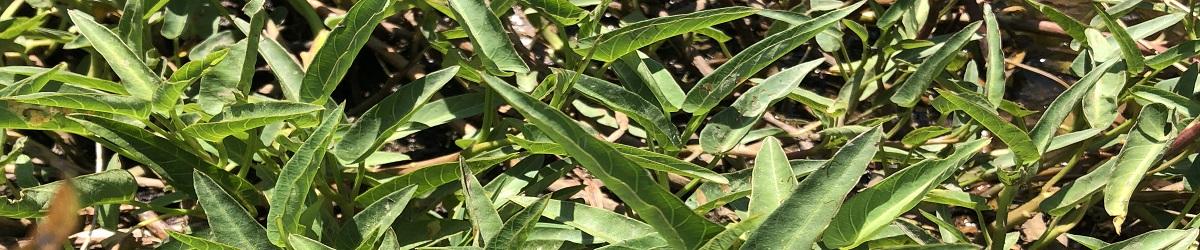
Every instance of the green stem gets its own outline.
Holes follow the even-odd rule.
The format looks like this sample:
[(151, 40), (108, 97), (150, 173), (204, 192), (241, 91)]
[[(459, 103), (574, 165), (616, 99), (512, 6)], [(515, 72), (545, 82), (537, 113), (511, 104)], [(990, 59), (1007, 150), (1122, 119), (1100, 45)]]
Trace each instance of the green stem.
[(1006, 185), (1000, 192), (996, 202), (997, 206), (996, 208), (994, 225), (991, 231), (990, 240), (991, 238), (991, 249), (1003, 249), (1008, 226), (1007, 221), (1010, 206), (1016, 195), (1020, 190), (1018, 183), (1015, 183), (1011, 186)]
[(1175, 229), (1192, 208), (1200, 197), (1200, 192), (1193, 191), (1193, 193), (1183, 208), (1179, 211), (1179, 215), (1177, 215), (1175, 219), (1166, 227), (1169, 229)]

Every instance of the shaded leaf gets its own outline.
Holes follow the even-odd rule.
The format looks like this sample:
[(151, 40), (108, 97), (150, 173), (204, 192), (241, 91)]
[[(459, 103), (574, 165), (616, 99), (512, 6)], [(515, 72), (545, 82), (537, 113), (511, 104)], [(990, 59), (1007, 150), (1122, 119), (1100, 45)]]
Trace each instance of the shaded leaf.
[(312, 190), (312, 185), (321, 165), (334, 131), (342, 118), (341, 108), (333, 110), (328, 110), (321, 123), (304, 142), (281, 169), (269, 200), (270, 207), (267, 217), (267, 224), (266, 228), (270, 241), (277, 246), (284, 247), (287, 243), (288, 234), (302, 234), (301, 214), (305, 206), (305, 201)]
[(240, 138), (245, 136), (247, 130), (294, 118), (314, 112), (322, 109), (322, 107), (310, 104), (293, 102), (275, 101), (262, 102), (233, 105), (227, 110), (214, 117), (210, 121), (193, 124), (184, 128), (183, 133), (210, 141), (219, 141), (225, 137), (232, 135)]
[(759, 71), (806, 42), (831, 25), (837, 22), (862, 6), (866, 2), (859, 2), (833, 11), (770, 36), (748, 47), (720, 66), (711, 74), (701, 79), (688, 93), (681, 110), (697, 115), (705, 114), (733, 91), (735, 87)]
[(366, 43), (374, 28), (385, 18), (392, 15), (393, 11), (392, 4), (396, 1), (388, 0), (363, 0), (355, 2), (338, 25), (329, 34), (322, 46), (313, 57), (312, 62), (306, 70), (299, 93), (301, 102), (323, 104), (334, 90), (352, 65), (362, 46)]
[[(606, 210), (589, 206), (585, 204), (556, 200), (547, 200), (546, 208), (542, 210), (542, 216), (562, 223), (575, 228), (607, 242), (619, 242), (626, 241), (649, 235), (656, 235), (654, 228), (640, 221)], [(512, 201), (520, 206), (528, 207), (540, 200), (538, 198), (530, 197), (512, 197)]]
[(2, 99), (31, 104), (63, 108), (92, 111), (115, 114), (124, 115), (140, 119), (147, 119), (151, 110), (150, 103), (144, 100), (137, 99), (106, 94), (93, 94), (59, 93), (44, 92), (25, 95), (7, 97)]
[(491, 196), (486, 194), (484, 189), (464, 161), (460, 158), (458, 163), (463, 187), (462, 188), (465, 197), (464, 206), (475, 231), (479, 233), (477, 237), (478, 242), (490, 241), (499, 233), (504, 225), (504, 223), (496, 209), (488, 198)]
[(347, 164), (360, 162), (381, 146), (397, 129), (408, 122), (416, 110), (420, 109), (433, 94), (451, 80), (458, 71), (459, 67), (453, 66), (431, 73), (422, 78), (403, 86), (367, 111), (346, 132), (333, 151), (343, 163)]
[(935, 53), (920, 64), (915, 71), (902, 83), (897, 88), (895, 94), (889, 99), (893, 102), (904, 107), (910, 107), (914, 106), (919, 98), (934, 80), (937, 77), (944, 72), (951, 61), (954, 57), (972, 37), (979, 28), (981, 23), (977, 21), (967, 25), (966, 27), (952, 35)]
[[(1040, 154), (1034, 143), (1026, 133), (1012, 124), (1003, 119), (993, 110), (985, 107), (986, 103), (981, 103), (961, 97), (957, 94), (950, 91), (938, 91), (943, 95), (940, 95), (966, 113), (977, 122), (995, 134), (1002, 141), (1009, 146), (1009, 148), (1016, 156), (1017, 164), (1023, 165), (1035, 162), (1040, 158)], [(1042, 119), (1048, 119), (1044, 115)]]
[[(683, 141), (679, 138), (679, 133), (675, 126), (662, 110), (650, 102), (635, 94), (617, 85), (604, 80), (584, 75), (580, 75), (573, 88), (592, 99), (602, 103), (613, 110), (624, 113), (646, 130), (652, 138), (668, 151), (678, 150)], [(555, 73), (561, 76), (579, 74), (573, 71), (556, 69)]]
[(509, 219), (495, 236), (489, 239), (486, 244), (486, 249), (516, 249), (522, 246), (538, 221), (547, 205), (549, 201), (549, 197), (543, 197), (536, 202), (526, 207)]
[(824, 61), (819, 59), (804, 63), (782, 71), (768, 78), (762, 83), (747, 90), (727, 108), (715, 114), (700, 134), (700, 144), (705, 152), (717, 154), (726, 152), (736, 147), (768, 108), (777, 101), (785, 97), (790, 91), (798, 86), (801, 80)]
[(710, 236), (719, 232), (721, 228), (688, 209), (675, 196), (653, 182), (645, 171), (635, 167), (635, 163), (623, 156), (608, 143), (595, 138), (564, 114), (540, 102), (501, 80), (494, 77), (485, 75), (485, 81), (490, 88), (494, 90), (553, 141), (560, 144), (571, 157), (600, 180), (662, 235), (672, 247), (688, 248), (697, 246)]
[[(137, 187), (134, 177), (128, 172), (124, 170), (111, 170), (103, 172), (75, 177), (70, 180), (71, 184), (78, 193), (78, 206), (91, 206), (103, 204), (118, 204), (133, 200)], [(0, 216), (12, 218), (31, 218), (44, 216), (48, 212), (56, 194), (65, 181), (57, 181), (52, 183), (21, 189), (17, 195), (21, 199), (5, 199), (0, 205)]]

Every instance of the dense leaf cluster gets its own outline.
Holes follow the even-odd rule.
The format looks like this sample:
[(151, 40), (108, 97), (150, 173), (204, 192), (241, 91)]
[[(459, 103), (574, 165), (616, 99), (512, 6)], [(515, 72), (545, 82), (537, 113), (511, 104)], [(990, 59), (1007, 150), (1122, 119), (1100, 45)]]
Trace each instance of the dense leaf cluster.
[[(184, 223), (146, 246), (170, 248), (236, 249), (589, 248), (620, 249), (966, 249), (991, 248), (1194, 249), (1200, 226), (1193, 213), (1200, 175), (1195, 142), (1200, 114), (1197, 21), (1193, 8), (1174, 1), (1103, 1), (1086, 6), (1096, 16), (1089, 23), (1036, 0), (977, 3), (973, 1), (726, 1), (697, 11), (649, 18), (642, 10), (663, 4), (605, 0), (289, 1), (148, 0), (88, 1), (12, 0), (0, 16), (0, 45), (6, 53), (0, 71), (0, 125), (7, 133), (0, 217), (78, 233), (83, 226), (45, 224), (77, 217), (63, 208), (90, 207), (86, 230), (127, 231), (168, 219)], [(1060, 71), (1046, 72), (1013, 57), (1023, 52), (1012, 15), (1044, 18), (1061, 33), (1073, 59)], [(397, 140), (454, 125), (463, 133), (449, 136), (456, 149), (448, 155), (419, 160), (396, 150)], [(1024, 103), (1016, 75), (1027, 70), (1064, 85), (1041, 107)], [(357, 68), (376, 67), (372, 58), (413, 79), (397, 85), (390, 77), (356, 75)], [(23, 244), (63, 244), (68, 234), (39, 228)], [(80, 162), (61, 148), (95, 142), (98, 159)], [(157, 220), (128, 223), (127, 217), (150, 212)], [(373, 84), (385, 84), (379, 92), (356, 96)], [(308, 39), (301, 47), (283, 40), (298, 36)], [(98, 243), (110, 248), (129, 234)], [(724, 58), (714, 70), (705, 61), (713, 57)], [(800, 119), (781, 121), (780, 112)]]

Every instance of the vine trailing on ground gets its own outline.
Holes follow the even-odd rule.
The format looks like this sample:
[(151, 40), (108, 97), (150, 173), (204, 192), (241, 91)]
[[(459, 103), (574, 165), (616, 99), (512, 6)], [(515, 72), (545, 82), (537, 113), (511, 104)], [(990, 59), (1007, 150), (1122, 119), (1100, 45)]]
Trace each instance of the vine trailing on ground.
[(714, 1), (678, 2), (547, 0), (353, 1), (9, 0), (0, 14), (0, 123), (5, 178), (0, 178), (0, 243), (6, 248), (400, 249), (453, 248), (518, 249), (1048, 249), (1195, 249), (1200, 230), (1195, 207), (1200, 198), (1196, 135), (1200, 128), (1200, 39), (1193, 2), (1123, 0), (1057, 5), (1035, 1)]

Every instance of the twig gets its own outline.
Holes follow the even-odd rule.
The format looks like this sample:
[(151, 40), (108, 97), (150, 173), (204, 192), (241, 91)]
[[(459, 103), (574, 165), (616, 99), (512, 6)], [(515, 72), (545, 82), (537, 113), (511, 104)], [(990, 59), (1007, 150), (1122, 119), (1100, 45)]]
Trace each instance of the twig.
[(1021, 68), (1043, 76), (1048, 78), (1056, 82), (1065, 88), (1069, 88), (1071, 86), (1067, 82), (1058, 77), (1053, 74), (1043, 70), (1022, 63), (1018, 61), (1006, 58), (1005, 62)]
[(610, 142), (614, 142), (624, 135), (628, 130), (630, 126), (628, 117), (624, 113), (616, 112), (615, 117), (616, 122), (617, 121), (618, 125), (617, 129), (606, 137), (605, 139)]

